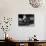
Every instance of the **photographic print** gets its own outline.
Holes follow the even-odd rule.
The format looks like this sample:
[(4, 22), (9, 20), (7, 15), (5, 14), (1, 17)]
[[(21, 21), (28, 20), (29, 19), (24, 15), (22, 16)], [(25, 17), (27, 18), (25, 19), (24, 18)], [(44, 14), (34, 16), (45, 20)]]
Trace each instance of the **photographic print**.
[(18, 14), (18, 25), (21, 26), (28, 26), (34, 24), (34, 14)]

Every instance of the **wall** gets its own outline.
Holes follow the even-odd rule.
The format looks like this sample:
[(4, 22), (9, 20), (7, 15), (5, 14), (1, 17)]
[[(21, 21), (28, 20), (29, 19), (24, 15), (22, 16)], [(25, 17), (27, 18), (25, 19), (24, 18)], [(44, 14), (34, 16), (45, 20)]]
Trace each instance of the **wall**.
[[(6, 17), (12, 17), (13, 19), (12, 25), (10, 31), (7, 32), (10, 33), (13, 37), (15, 37), (17, 40), (26, 40), (29, 39), (29, 37), (32, 37), (35, 34), (37, 35), (37, 37), (39, 40), (44, 40), (45, 39), (45, 35), (46, 33), (45, 33), (45, 28), (44, 27), (45, 27), (45, 16), (44, 15), (46, 15), (45, 11), (46, 12), (46, 6), (43, 5), (43, 7), (39, 7), (39, 8), (34, 8), (32, 6), (31, 7), (28, 0), (0, 0), (0, 19), (1, 19), (1, 17), (7, 16)], [(18, 14), (26, 14), (27, 13), (27, 14), (34, 14), (35, 15), (35, 23), (34, 26), (32, 26), (30, 25), (30, 26), (26, 26), (26, 27), (20, 27), (18, 26)], [(4, 34), (3, 31), (0, 31), (0, 35), (2, 35), (2, 32)], [(0, 39), (4, 39), (4, 37), (0, 36)], [(44, 33), (45, 33), (45, 34)]]

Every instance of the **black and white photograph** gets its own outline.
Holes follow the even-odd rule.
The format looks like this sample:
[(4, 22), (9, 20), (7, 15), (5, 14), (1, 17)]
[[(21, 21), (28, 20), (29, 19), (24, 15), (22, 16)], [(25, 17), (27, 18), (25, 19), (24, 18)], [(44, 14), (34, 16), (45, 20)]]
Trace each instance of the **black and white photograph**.
[(28, 26), (34, 24), (34, 14), (18, 14), (18, 25), (21, 26)]

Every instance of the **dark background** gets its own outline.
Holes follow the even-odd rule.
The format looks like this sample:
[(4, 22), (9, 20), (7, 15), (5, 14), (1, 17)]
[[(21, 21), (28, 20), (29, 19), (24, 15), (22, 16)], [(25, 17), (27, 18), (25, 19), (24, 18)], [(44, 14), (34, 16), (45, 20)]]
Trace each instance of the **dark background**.
[[(34, 24), (34, 18), (34, 14), (18, 14), (18, 25), (21, 26), (26, 26)], [(26, 18), (24, 20), (23, 17), (26, 16)], [(31, 19), (32, 17), (33, 19)], [(20, 19), (22, 20), (19, 20)]]

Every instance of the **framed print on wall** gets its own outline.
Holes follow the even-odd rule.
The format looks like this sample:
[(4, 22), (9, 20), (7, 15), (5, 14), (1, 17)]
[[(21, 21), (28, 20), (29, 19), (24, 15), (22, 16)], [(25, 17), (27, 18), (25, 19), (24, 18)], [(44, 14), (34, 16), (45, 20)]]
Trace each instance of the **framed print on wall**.
[(34, 14), (18, 14), (18, 25), (21, 26), (25, 26), (34, 25)]

